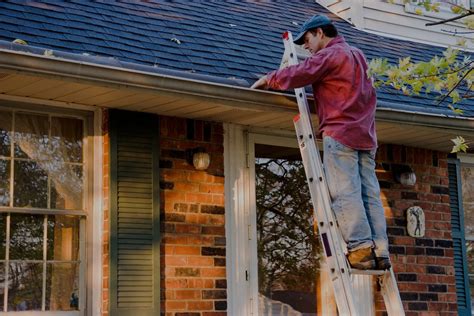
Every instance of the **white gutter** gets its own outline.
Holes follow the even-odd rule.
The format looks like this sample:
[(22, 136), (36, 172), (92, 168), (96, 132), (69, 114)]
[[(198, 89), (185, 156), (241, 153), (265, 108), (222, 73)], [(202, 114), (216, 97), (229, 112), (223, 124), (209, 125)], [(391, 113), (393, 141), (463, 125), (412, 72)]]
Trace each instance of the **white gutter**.
[[(279, 111), (293, 113), (297, 111), (296, 100), (294, 96), (282, 93), (250, 89), (236, 85), (235, 81), (210, 76), (200, 75), (120, 62), (112, 62), (118, 65), (105, 65), (101, 63), (102, 58), (93, 63), (94, 57), (58, 52), (52, 52), (54, 56), (46, 56), (36, 53), (0, 48), (0, 72), (19, 73), (34, 76), (39, 76), (98, 85), (117, 89), (123, 87), (149, 93), (154, 92), (161, 94), (187, 96), (209, 102), (214, 102), (226, 106), (257, 111)], [(377, 120), (398, 123), (464, 131), (470, 134), (474, 134), (474, 118), (455, 117), (438, 114), (430, 114), (407, 110), (393, 109), (388, 102), (380, 102), (376, 115)], [(73, 60), (71, 56), (77, 56), (81, 59), (91, 59), (89, 60)]]

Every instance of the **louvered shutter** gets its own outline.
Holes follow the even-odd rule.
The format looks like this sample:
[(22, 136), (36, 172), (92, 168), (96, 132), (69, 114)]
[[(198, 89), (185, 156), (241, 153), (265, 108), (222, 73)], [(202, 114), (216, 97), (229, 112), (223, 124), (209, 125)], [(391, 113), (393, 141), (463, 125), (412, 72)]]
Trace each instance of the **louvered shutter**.
[(159, 196), (158, 119), (154, 115), (122, 111), (110, 111), (110, 193), (111, 211), (110, 244), (110, 314), (124, 316), (131, 315), (135, 316), (160, 315), (160, 309), (159, 230)]
[(458, 315), (471, 315), (471, 304), (469, 283), (464, 232), (464, 214), (462, 204), (462, 200), (460, 178), (460, 162), (456, 159), (450, 159), (448, 163), (449, 189), (450, 198), (451, 218), (453, 242), (454, 254), (454, 261), (457, 299), (458, 309)]

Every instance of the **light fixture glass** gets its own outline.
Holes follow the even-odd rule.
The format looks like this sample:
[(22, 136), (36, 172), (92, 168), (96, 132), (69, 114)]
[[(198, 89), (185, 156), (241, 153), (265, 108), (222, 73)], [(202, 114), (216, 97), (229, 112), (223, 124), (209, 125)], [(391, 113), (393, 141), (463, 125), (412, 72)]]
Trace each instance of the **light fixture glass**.
[(416, 184), (416, 176), (414, 172), (405, 172), (400, 174), (400, 183), (405, 186), (412, 186)]
[(193, 155), (193, 164), (196, 170), (205, 170), (209, 167), (210, 163), (210, 156), (207, 152), (201, 151), (197, 152), (196, 151)]

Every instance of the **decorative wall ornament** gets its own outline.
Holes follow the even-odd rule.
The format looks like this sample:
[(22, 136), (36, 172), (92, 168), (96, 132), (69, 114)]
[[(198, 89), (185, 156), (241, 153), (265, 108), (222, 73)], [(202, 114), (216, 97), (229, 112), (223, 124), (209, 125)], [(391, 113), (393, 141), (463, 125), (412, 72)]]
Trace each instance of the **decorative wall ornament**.
[(424, 212), (422, 208), (418, 206), (413, 206), (407, 209), (407, 231), (410, 237), (424, 237), (425, 233), (425, 217)]

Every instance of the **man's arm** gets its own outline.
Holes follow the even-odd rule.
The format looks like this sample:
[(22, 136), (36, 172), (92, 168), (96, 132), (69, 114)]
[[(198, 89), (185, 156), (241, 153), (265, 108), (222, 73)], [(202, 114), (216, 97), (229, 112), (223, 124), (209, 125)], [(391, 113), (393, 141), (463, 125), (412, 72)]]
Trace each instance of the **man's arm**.
[(253, 84), (251, 88), (254, 89), (264, 89), (271, 88), (277, 90), (286, 90), (292, 88), (300, 88), (309, 85), (322, 78), (329, 68), (331, 63), (329, 54), (317, 54), (307, 59), (302, 63), (279, 70), (273, 71), (262, 77)]
[(268, 83), (267, 76), (265, 75), (256, 81), (251, 87), (251, 89), (267, 89), (268, 87)]

